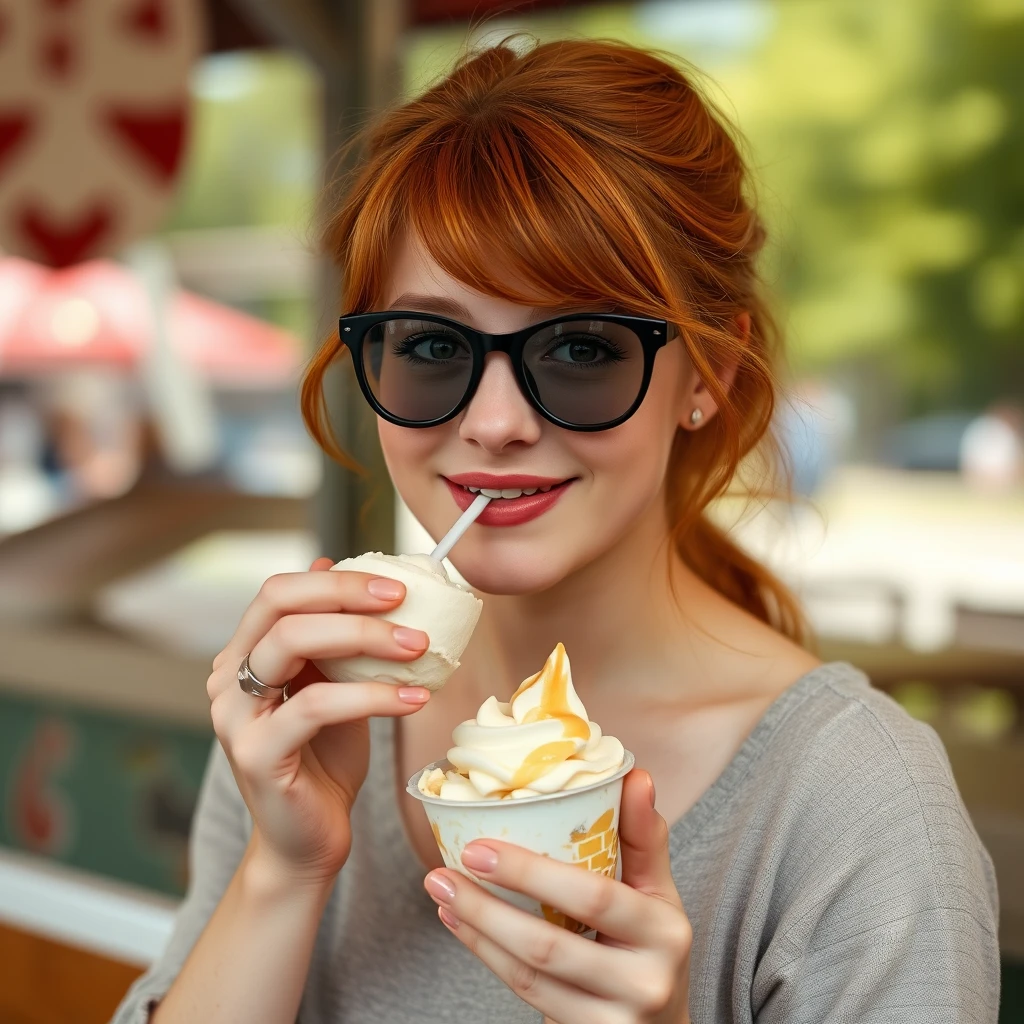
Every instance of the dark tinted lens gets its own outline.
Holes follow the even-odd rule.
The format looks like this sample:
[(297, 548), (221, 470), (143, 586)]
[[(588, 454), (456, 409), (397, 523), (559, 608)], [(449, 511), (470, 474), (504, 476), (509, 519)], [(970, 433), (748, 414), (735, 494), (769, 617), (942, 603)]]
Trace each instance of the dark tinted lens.
[(602, 424), (616, 419), (627, 412), (636, 400), (642, 384), (644, 364), (643, 346), (638, 336), (630, 329), (604, 320), (581, 320), (558, 324), (541, 330), (528, 341), (524, 351), (524, 368), (538, 401), (555, 417), (581, 426)]
[(472, 376), (473, 360), (472, 350), (467, 340), (449, 327), (427, 320), (392, 319), (381, 323), (370, 329), (363, 342), (362, 359), (365, 375), (375, 397), (382, 407), (394, 416), (411, 421), (427, 421), (443, 417), (454, 409), (466, 393)]

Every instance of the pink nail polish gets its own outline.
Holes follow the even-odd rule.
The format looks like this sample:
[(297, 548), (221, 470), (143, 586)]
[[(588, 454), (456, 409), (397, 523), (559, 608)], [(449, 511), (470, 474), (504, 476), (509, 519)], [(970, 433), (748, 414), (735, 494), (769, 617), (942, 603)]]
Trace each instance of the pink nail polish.
[(426, 633), (419, 630), (401, 626), (395, 626), (393, 629), (393, 635), (396, 642), (401, 646), (409, 650), (422, 651), (426, 649), (429, 643), (429, 639)]
[(438, 915), (442, 922), (453, 931), (457, 929), (460, 923), (458, 919), (443, 907), (438, 907)]
[(432, 899), (440, 903), (445, 904), (453, 902), (455, 895), (455, 889), (453, 884), (446, 876), (435, 873), (426, 875), (425, 886)]
[(384, 577), (375, 577), (367, 582), (367, 589), (371, 596), (383, 600), (395, 600), (403, 596), (404, 587), (400, 582)]
[(497, 867), (498, 855), (493, 849), (476, 844), (470, 844), (463, 850), (462, 860), (465, 865), (472, 870), (482, 872), (492, 871)]
[(430, 691), (423, 687), (398, 687), (397, 694), (401, 701), (412, 704), (424, 704), (430, 697)]

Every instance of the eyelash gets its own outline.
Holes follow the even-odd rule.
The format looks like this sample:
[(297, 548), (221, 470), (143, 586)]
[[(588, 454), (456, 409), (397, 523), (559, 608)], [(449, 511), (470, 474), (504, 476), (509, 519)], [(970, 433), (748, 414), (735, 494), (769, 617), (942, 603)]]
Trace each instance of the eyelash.
[(428, 338), (442, 338), (449, 337), (458, 342), (463, 340), (454, 335), (439, 334), (435, 332), (428, 332), (408, 336), (395, 344), (395, 353), (405, 358), (413, 364), (429, 364), (435, 361), (424, 359), (416, 354), (415, 349), (419, 343)]
[[(593, 338), (587, 335), (579, 336), (570, 335), (553, 338), (549, 347), (542, 358), (547, 358), (554, 351), (571, 342), (578, 337), (584, 337), (604, 350), (604, 359), (615, 362), (622, 362), (626, 357), (626, 353), (617, 345), (609, 339)], [(395, 347), (395, 353), (415, 364), (426, 364), (434, 361), (422, 359), (414, 350), (425, 338), (438, 337), (443, 338), (447, 335), (429, 332), (409, 336), (398, 342)], [(566, 366), (586, 367), (586, 363), (576, 363), (566, 360)], [(454, 335), (448, 335), (457, 341), (463, 340)]]
[[(613, 362), (623, 361), (626, 357), (624, 350), (609, 339), (593, 338), (589, 335), (577, 336), (571, 336), (561, 337), (551, 340), (558, 343), (551, 345), (543, 358), (545, 358), (554, 351), (580, 337), (588, 339), (588, 343), (594, 343), (604, 351), (604, 358)], [(579, 367), (586, 367), (587, 363), (575, 363), (570, 360), (567, 365)]]

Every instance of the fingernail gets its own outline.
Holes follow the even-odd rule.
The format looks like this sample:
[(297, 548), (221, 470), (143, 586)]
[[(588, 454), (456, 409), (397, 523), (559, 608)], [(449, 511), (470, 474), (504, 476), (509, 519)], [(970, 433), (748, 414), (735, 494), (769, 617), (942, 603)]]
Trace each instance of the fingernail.
[(376, 598), (384, 600), (393, 600), (403, 596), (404, 588), (400, 582), (388, 578), (376, 577), (368, 581), (367, 585), (367, 589), (370, 594)]
[(462, 857), (463, 863), (472, 870), (485, 872), (492, 871), (496, 868), (498, 861), (498, 855), (493, 849), (475, 844), (470, 844), (463, 850)]
[(460, 923), (458, 919), (443, 907), (438, 907), (438, 916), (446, 926), (453, 930), (458, 928)]
[(426, 876), (425, 887), (432, 898), (439, 903), (446, 904), (453, 902), (455, 895), (454, 886), (449, 879), (442, 875), (431, 873)]
[(393, 630), (394, 638), (399, 645), (407, 649), (421, 651), (426, 649), (429, 643), (429, 638), (423, 631), (403, 626), (395, 626)]
[(650, 775), (648, 775), (649, 795), (650, 802), (652, 809), (655, 807), (655, 800), (656, 798), (654, 782)]
[(400, 700), (407, 703), (414, 704), (424, 704), (430, 697), (430, 691), (423, 687), (399, 687), (397, 693)]

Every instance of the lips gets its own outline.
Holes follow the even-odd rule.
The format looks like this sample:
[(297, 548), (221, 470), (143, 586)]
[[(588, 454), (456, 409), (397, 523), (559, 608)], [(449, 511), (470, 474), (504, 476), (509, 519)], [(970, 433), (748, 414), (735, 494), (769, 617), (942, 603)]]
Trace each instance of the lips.
[(523, 475), (494, 476), (487, 474), (461, 474), (443, 478), (460, 510), (467, 509), (476, 497), (475, 490), (486, 490), (490, 492), (505, 490), (535, 490), (535, 493), (513, 498), (497, 498), (491, 501), (476, 520), (477, 524), (488, 526), (507, 526), (518, 525), (538, 517), (555, 505), (574, 481)]

